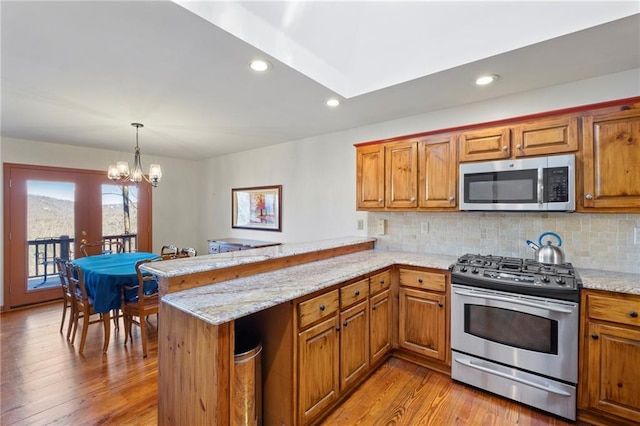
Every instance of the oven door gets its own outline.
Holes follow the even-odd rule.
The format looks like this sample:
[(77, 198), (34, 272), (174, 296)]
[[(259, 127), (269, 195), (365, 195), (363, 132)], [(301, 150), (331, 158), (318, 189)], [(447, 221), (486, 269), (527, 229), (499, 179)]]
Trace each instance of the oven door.
[(451, 346), (453, 350), (571, 383), (577, 383), (579, 305), (577, 303), (553, 300), (536, 297), (457, 285), (453, 285), (451, 301)]

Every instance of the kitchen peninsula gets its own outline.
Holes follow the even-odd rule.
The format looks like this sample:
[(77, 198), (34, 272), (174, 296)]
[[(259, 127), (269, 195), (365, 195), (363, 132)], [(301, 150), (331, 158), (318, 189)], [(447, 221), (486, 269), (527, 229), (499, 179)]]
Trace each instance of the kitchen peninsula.
[[(408, 335), (415, 331), (407, 321), (395, 315), (391, 326), (394, 354), (406, 355), (416, 351), (418, 360), (433, 359), (435, 368), (445, 371), (450, 363), (448, 343), (448, 317), (449, 265), (456, 260), (453, 256), (373, 250), (374, 238), (343, 238), (302, 244), (287, 244), (244, 252), (236, 252), (156, 263), (144, 268), (158, 276), (163, 294), (159, 330), (159, 386), (158, 421), (159, 425), (178, 424), (229, 424), (233, 404), (234, 335), (237, 327), (254, 332), (263, 343), (263, 368), (264, 424), (304, 424), (312, 422), (354, 387), (348, 384), (324, 395), (317, 401), (304, 390), (299, 365), (305, 362), (305, 352), (300, 348), (309, 323), (320, 325), (327, 323), (334, 336), (343, 323), (343, 315), (361, 304), (340, 306), (340, 301), (353, 295), (344, 291), (355, 289), (372, 296), (361, 301), (371, 309), (379, 306), (377, 297), (391, 291), (392, 312), (397, 313), (404, 300), (414, 300), (421, 289), (434, 303), (420, 304), (421, 316), (440, 310), (442, 321), (436, 324), (442, 330), (434, 340), (435, 350), (418, 351)], [(615, 286), (615, 291), (640, 294), (637, 275), (606, 273), (606, 282)], [(605, 274), (580, 270), (585, 286), (601, 289)], [(411, 279), (415, 274), (417, 286), (427, 287), (401, 288), (400, 279)], [(372, 356), (368, 371), (372, 371), (390, 352), (390, 346), (379, 359)], [(373, 285), (387, 281), (387, 289), (378, 294)], [(367, 375), (366, 371), (355, 378), (354, 384), (360, 383)], [(332, 365), (316, 365), (312, 368), (331, 370)], [(374, 311), (368, 311), (373, 330)], [(335, 312), (335, 320), (328, 320), (331, 311)], [(399, 295), (403, 289), (408, 295), (406, 299)], [(441, 338), (445, 342), (443, 347), (436, 341)], [(367, 342), (376, 338), (367, 334)], [(308, 407), (307, 400), (315, 403)]]

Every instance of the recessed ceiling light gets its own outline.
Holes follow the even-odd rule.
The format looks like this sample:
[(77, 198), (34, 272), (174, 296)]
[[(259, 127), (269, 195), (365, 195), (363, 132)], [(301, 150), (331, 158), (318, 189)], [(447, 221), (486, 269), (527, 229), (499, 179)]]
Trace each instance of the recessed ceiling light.
[(259, 72), (263, 72), (267, 70), (270, 66), (270, 65), (267, 61), (263, 60), (252, 60), (250, 64), (250, 68), (255, 71)]
[(499, 78), (499, 76), (494, 74), (490, 75), (486, 75), (480, 77), (476, 79), (475, 84), (478, 85), (482, 86), (483, 85), (487, 85), (492, 83)]
[(336, 107), (340, 105), (340, 101), (337, 99), (333, 98), (326, 101), (326, 105), (330, 107)]

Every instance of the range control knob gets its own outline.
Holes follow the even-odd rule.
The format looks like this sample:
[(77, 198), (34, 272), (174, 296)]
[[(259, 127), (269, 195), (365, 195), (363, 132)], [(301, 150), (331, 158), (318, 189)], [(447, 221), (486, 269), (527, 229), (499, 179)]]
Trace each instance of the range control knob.
[(542, 282), (547, 283), (550, 281), (549, 277), (547, 275), (543, 275), (541, 279)]
[(562, 285), (566, 284), (566, 282), (563, 277), (557, 277), (555, 280), (556, 283), (560, 285)]
[(478, 268), (473, 268), (472, 273), (474, 274), (478, 274), (479, 271)]
[(467, 270), (468, 270), (466, 266), (462, 266), (460, 269), (460, 272), (467, 272)]

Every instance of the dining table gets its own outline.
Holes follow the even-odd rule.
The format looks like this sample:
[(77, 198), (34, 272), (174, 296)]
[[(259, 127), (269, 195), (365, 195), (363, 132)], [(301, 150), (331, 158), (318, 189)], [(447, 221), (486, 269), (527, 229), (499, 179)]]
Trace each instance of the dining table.
[(156, 253), (144, 252), (125, 252), (127, 253), (102, 254), (78, 258), (73, 261), (74, 265), (78, 266), (82, 269), (85, 286), (89, 295), (93, 300), (94, 311), (100, 313), (108, 313), (114, 309), (119, 309), (121, 304), (122, 286), (127, 285), (137, 285), (138, 279), (135, 265), (140, 260), (158, 257)]

